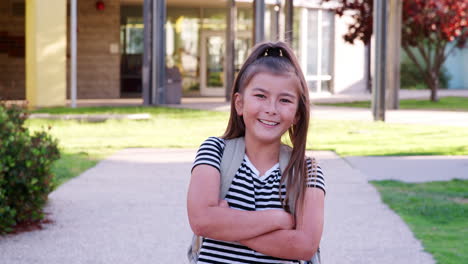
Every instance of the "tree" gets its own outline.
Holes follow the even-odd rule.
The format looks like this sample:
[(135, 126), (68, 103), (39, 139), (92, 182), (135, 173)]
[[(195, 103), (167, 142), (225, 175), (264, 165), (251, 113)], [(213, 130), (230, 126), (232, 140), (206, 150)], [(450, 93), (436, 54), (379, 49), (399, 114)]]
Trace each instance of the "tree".
[[(402, 43), (402, 47), (408, 56), (418, 69), (426, 84), (431, 89), (431, 101), (438, 101), (437, 91), (439, 87), (439, 78), (443, 64), (449, 55), (453, 52), (455, 48), (461, 48), (465, 47), (468, 36), (468, 1), (464, 0), (403, 0)], [(345, 41), (352, 43), (357, 39), (362, 41), (366, 44), (368, 43), (372, 34), (372, 12), (373, 0), (338, 0), (339, 6), (335, 12), (341, 16), (346, 11), (352, 11), (352, 16), (355, 20), (354, 24), (350, 24), (348, 32), (344, 37)], [(322, 0), (328, 2), (333, 0)]]
[(335, 13), (341, 17), (346, 12), (350, 13), (350, 16), (354, 19), (354, 23), (348, 25), (348, 32), (343, 37), (345, 41), (354, 44), (354, 40), (360, 40), (367, 46), (370, 42), (373, 30), (373, 0), (323, 0), (323, 2), (338, 2), (336, 8), (334, 9)]

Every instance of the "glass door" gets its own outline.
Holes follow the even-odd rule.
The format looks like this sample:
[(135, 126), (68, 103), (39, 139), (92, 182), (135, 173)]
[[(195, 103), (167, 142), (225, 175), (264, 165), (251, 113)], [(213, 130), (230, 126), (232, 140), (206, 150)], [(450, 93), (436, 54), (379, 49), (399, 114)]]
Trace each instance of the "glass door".
[[(225, 63), (224, 59), (225, 51), (225, 32), (221, 31), (206, 31), (201, 34), (201, 63), (200, 80), (200, 92), (202, 96), (225, 96), (224, 73), (224, 69)], [(252, 45), (251, 34), (247, 31), (242, 31), (237, 33), (235, 44), (236, 51), (234, 57), (235, 71), (237, 73), (247, 57), (249, 50)]]
[(121, 45), (121, 97), (128, 97), (141, 98), (142, 86), (142, 77), (141, 72), (143, 61), (143, 39), (144, 35), (143, 28), (144, 26), (142, 17), (126, 17), (125, 24), (122, 24), (120, 33)]
[(202, 96), (225, 96), (224, 79), (224, 61), (225, 41), (224, 32), (211, 31), (209, 32), (203, 32), (201, 38), (201, 62), (200, 85), (200, 92)]

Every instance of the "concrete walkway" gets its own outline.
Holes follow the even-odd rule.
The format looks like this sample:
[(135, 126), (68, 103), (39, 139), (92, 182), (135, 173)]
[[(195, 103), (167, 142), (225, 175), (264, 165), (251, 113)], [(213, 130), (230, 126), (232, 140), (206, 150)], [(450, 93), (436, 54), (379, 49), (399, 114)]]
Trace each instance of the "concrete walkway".
[[(101, 162), (95, 167), (66, 183), (50, 195), (50, 201), (46, 210), (50, 213), (49, 218), (55, 222), (47, 225), (43, 230), (0, 238), (0, 263), (17, 264), (40, 264), (117, 263), (121, 264), (166, 263), (186, 263), (185, 251), (189, 242), (191, 234), (186, 214), (185, 202), (191, 164), (196, 150), (152, 149), (126, 149)], [(378, 193), (367, 181), (365, 175), (331, 152), (314, 152), (325, 172), (327, 184), (325, 227), (321, 245), (324, 262), (329, 264), (340, 263), (371, 263), (388, 264), (393, 263), (430, 264), (434, 263), (432, 257), (424, 252), (419, 241), (415, 239), (405, 223), (385, 205), (381, 201)]]
[(410, 182), (447, 181), (453, 179), (463, 179), (468, 180), (468, 156), (396, 156), (386, 157), (370, 156), (368, 157), (345, 157), (344, 159), (350, 166), (359, 171), (365, 176), (367, 180), (397, 180), (405, 182)]

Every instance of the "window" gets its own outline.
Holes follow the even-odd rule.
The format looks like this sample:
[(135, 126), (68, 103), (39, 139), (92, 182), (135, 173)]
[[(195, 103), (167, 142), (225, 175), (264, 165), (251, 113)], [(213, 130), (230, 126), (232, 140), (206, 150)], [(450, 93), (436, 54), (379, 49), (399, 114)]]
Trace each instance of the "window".
[(331, 11), (323, 9), (309, 9), (303, 8), (301, 15), (301, 37), (300, 41), (301, 51), (301, 62), (303, 69), (310, 91), (315, 92), (331, 91), (332, 85), (332, 73), (334, 24), (334, 13)]

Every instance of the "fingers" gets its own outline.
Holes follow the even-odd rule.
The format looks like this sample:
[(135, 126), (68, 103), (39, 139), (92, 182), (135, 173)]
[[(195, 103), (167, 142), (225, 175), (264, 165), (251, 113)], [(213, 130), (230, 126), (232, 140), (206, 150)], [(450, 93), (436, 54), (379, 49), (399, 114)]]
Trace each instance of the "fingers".
[(218, 206), (220, 207), (229, 208), (229, 205), (227, 201), (225, 200), (220, 200)]

